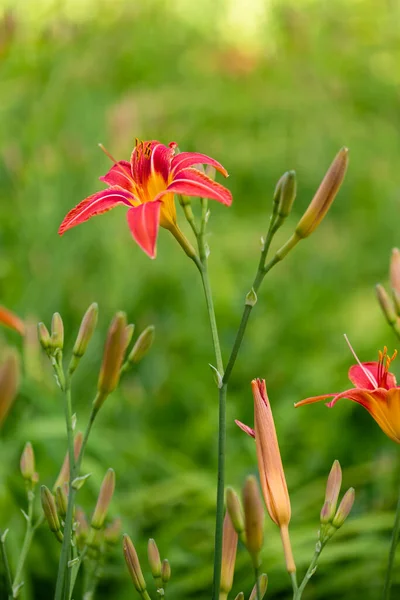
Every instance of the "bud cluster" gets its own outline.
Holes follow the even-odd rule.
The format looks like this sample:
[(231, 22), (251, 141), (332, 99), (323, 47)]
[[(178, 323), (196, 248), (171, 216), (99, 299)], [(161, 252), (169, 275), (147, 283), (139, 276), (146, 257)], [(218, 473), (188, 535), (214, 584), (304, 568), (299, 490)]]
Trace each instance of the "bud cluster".
[[(171, 569), (169, 561), (166, 559), (161, 560), (160, 554), (156, 543), (154, 539), (149, 539), (148, 544), (148, 561), (153, 578), (157, 587), (157, 591), (160, 596), (164, 596), (164, 591), (171, 577)], [(129, 536), (126, 533), (123, 537), (123, 551), (128, 570), (131, 576), (135, 588), (143, 598), (147, 588), (136, 549)]]
[(337, 504), (342, 482), (342, 473), (339, 461), (335, 460), (329, 474), (326, 487), (325, 500), (320, 513), (320, 521), (321, 525), (319, 535), (319, 540), (323, 547), (326, 543), (343, 524), (348, 516), (352, 508), (354, 502), (355, 494), (354, 488), (349, 488), (344, 495), (338, 507)]

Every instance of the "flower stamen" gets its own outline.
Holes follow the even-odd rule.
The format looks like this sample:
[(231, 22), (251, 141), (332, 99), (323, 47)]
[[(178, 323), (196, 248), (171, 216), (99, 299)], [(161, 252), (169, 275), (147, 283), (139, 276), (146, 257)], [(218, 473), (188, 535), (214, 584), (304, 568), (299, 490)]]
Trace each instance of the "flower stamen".
[(349, 338), (348, 340), (347, 334), (344, 334), (344, 337), (347, 344), (351, 352), (367, 378), (373, 386), (375, 388), (379, 387), (378, 383), (373, 376), (364, 366), (359, 359), (350, 343)]
[(391, 357), (387, 356), (387, 347), (385, 346), (383, 350), (378, 352), (378, 370), (377, 374), (378, 382), (378, 387), (387, 387), (387, 378), (390, 366), (392, 362), (397, 356), (397, 352), (396, 348)]

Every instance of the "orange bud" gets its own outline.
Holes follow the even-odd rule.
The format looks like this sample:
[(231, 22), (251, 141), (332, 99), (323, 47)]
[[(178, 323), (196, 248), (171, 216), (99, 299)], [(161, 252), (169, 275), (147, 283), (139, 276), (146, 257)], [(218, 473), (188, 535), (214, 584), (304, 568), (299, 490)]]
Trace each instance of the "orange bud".
[(355, 496), (355, 492), (354, 488), (350, 488), (345, 494), (342, 499), (339, 506), (335, 516), (332, 522), (332, 526), (337, 529), (341, 527), (351, 511), (352, 507), (354, 503)]
[(328, 517), (328, 521), (332, 520), (336, 510), (337, 502), (340, 491), (342, 480), (342, 473), (339, 461), (335, 460), (332, 467), (328, 478), (326, 487), (325, 500), (323, 510), (325, 505), (325, 512), (326, 512), (328, 507), (326, 505), (329, 505), (330, 510), (330, 514)]
[(12, 329), (18, 333), (22, 336), (25, 334), (25, 325), (23, 321), (15, 314), (13, 312), (2, 306), (0, 306), (0, 323), (11, 329)]
[[(69, 481), (70, 474), (69, 453), (67, 452), (62, 466), (59, 474), (55, 483), (53, 487), (54, 492), (58, 487), (62, 487), (64, 483), (68, 483)], [(77, 460), (79, 456), (82, 445), (83, 439), (83, 434), (80, 432), (78, 432), (75, 437), (74, 444), (74, 452), (75, 460)]]
[(221, 567), (220, 592), (220, 600), (227, 597), (232, 587), (233, 583), (234, 572), (238, 539), (238, 536), (233, 526), (229, 513), (227, 512), (224, 519), (223, 528), (222, 560)]
[(291, 516), (291, 506), (276, 433), (275, 426), (264, 380), (255, 379), (251, 382), (254, 400), (254, 413), (256, 446), (261, 487), (268, 512), (271, 518), (280, 528), (287, 569), (290, 573), (296, 570), (294, 563), (288, 530), (288, 526)]
[(171, 567), (169, 561), (165, 558), (162, 562), (161, 576), (164, 587), (166, 586), (166, 585), (169, 581), (171, 577)]
[(62, 350), (64, 343), (64, 328), (63, 321), (60, 314), (57, 312), (53, 314), (51, 326), (51, 345), (53, 349), (58, 349)]
[(141, 568), (137, 553), (133, 544), (129, 536), (125, 534), (123, 537), (123, 550), (127, 566), (133, 582), (134, 586), (139, 593), (143, 593), (146, 589), (146, 585)]
[(120, 518), (115, 518), (104, 530), (104, 540), (107, 544), (111, 545), (115, 545), (119, 541), (122, 527), (122, 522)]
[(102, 364), (98, 381), (98, 394), (94, 402), (94, 408), (98, 410), (101, 406), (108, 395), (112, 393), (118, 384), (120, 376), (120, 372), (126, 348), (126, 339), (128, 334), (126, 330), (127, 324), (125, 313), (119, 312), (114, 317), (109, 328), (105, 345)]
[(379, 303), (389, 325), (394, 325), (397, 320), (397, 316), (394, 305), (383, 286), (381, 284), (377, 284), (375, 289)]
[(400, 252), (398, 248), (393, 248), (390, 265), (390, 279), (391, 287), (396, 296), (400, 298)]
[(111, 502), (115, 487), (115, 474), (114, 470), (109, 468), (103, 480), (97, 502), (91, 521), (91, 526), (95, 529), (100, 529), (103, 527), (107, 514), (110, 503)]
[(243, 501), (245, 520), (246, 546), (253, 560), (254, 565), (257, 569), (260, 563), (259, 556), (263, 545), (264, 513), (264, 509), (261, 498), (257, 481), (254, 476), (247, 476), (243, 490)]
[(346, 172), (348, 164), (348, 148), (342, 148), (338, 153), (329, 168), (311, 202), (306, 211), (300, 220), (295, 230), (295, 234), (301, 239), (310, 235), (318, 226), (328, 211), (340, 188)]
[(17, 394), (20, 378), (20, 368), (19, 357), (16, 351), (9, 349), (7, 355), (0, 367), (0, 427), (1, 427), (9, 412)]
[(150, 325), (141, 333), (137, 340), (128, 357), (128, 362), (133, 364), (139, 362), (147, 354), (151, 347), (153, 343), (155, 335), (155, 327), (152, 325)]
[(73, 356), (69, 368), (70, 375), (74, 372), (78, 364), (80, 359), (85, 353), (96, 327), (98, 318), (98, 307), (97, 303), (92, 303), (87, 310), (81, 322), (80, 328), (72, 352)]

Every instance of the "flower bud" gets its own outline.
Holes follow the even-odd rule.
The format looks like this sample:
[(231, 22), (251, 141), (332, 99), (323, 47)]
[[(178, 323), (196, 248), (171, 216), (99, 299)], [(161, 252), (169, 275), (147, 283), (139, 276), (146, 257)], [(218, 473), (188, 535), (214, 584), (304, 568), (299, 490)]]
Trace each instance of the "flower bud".
[(381, 284), (377, 284), (375, 290), (376, 288), (376, 294), (382, 310), (386, 318), (389, 325), (394, 325), (397, 320), (397, 315), (393, 303), (390, 299), (385, 289)]
[(331, 522), (335, 513), (334, 509), (332, 512), (332, 506), (331, 502), (327, 501), (325, 501), (322, 507), (320, 514), (320, 521), (321, 525), (325, 525)]
[(63, 536), (59, 519), (57, 512), (56, 505), (53, 495), (50, 491), (46, 486), (42, 485), (41, 488), (41, 501), (43, 510), (48, 524), (50, 529), (55, 535), (58, 540), (62, 543)]
[(94, 402), (94, 408), (98, 410), (101, 406), (108, 395), (112, 393), (118, 384), (120, 376), (120, 371), (126, 348), (126, 315), (122, 312), (118, 312), (113, 319), (109, 328), (105, 345), (102, 364), (98, 381), (98, 394)]
[(355, 492), (354, 488), (350, 488), (344, 495), (332, 522), (332, 526), (337, 529), (341, 527), (348, 516), (352, 508), (354, 502), (355, 496)]
[(81, 547), (86, 543), (89, 533), (89, 527), (88, 522), (86, 516), (84, 512), (81, 507), (76, 507), (75, 513), (76, 529), (76, 534), (78, 543)]
[(297, 187), (296, 180), (296, 173), (292, 169), (291, 171), (285, 172), (279, 180), (276, 186), (274, 194), (274, 212), (283, 219), (287, 217), (290, 213), (296, 196)]
[(108, 545), (113, 546), (119, 541), (121, 533), (122, 526), (122, 522), (120, 518), (115, 518), (104, 530), (104, 540)]
[[(69, 452), (67, 451), (64, 461), (59, 474), (53, 488), (53, 493), (58, 487), (62, 487), (64, 483), (68, 483), (69, 481), (70, 473)], [(79, 456), (82, 445), (83, 440), (83, 436), (82, 432), (78, 432), (75, 437), (74, 444), (74, 455), (76, 461)]]
[(128, 324), (125, 331), (126, 341), (125, 339), (126, 346), (125, 350), (127, 349), (132, 340), (135, 329), (135, 325), (133, 324)]
[(254, 307), (257, 302), (257, 295), (253, 287), (247, 294), (245, 300), (245, 305), (248, 306)]
[(162, 567), (160, 555), (158, 548), (154, 539), (149, 539), (148, 544), (148, 559), (152, 575), (155, 580), (158, 587), (162, 587), (161, 570)]
[(58, 486), (55, 492), (55, 496), (57, 511), (61, 519), (65, 520), (67, 512), (68, 502), (68, 484), (64, 483), (62, 487)]
[(252, 558), (255, 567), (259, 567), (259, 555), (262, 549), (263, 543), (263, 537), (264, 521), (265, 517), (263, 504), (261, 498), (257, 481), (254, 476), (247, 476), (243, 490), (243, 501), (245, 521), (246, 542), (246, 546)]
[(98, 307), (97, 303), (92, 303), (87, 310), (81, 322), (80, 328), (72, 352), (74, 357), (81, 358), (85, 353), (87, 349), (89, 343), (92, 337), (96, 327), (98, 318)]
[(260, 575), (258, 579), (259, 583), (260, 591), (261, 598), (259, 599), (257, 597), (257, 585), (254, 586), (250, 596), (249, 600), (262, 600), (266, 592), (268, 583), (268, 578), (267, 574), (264, 573)]
[(12, 406), (18, 391), (20, 379), (20, 367), (19, 356), (15, 350), (9, 350), (4, 361), (0, 366), (0, 428), (5, 420)]
[(62, 350), (64, 343), (64, 328), (62, 319), (60, 314), (57, 312), (53, 314), (51, 328), (51, 346), (53, 350), (58, 349)]
[(161, 573), (162, 581), (165, 587), (166, 585), (169, 581), (171, 577), (171, 567), (169, 562), (167, 558), (162, 561)]
[(20, 470), (23, 478), (27, 481), (31, 483), (35, 477), (35, 461), (34, 452), (31, 443), (27, 442), (22, 453), (20, 461)]
[(153, 343), (155, 335), (155, 327), (152, 325), (150, 325), (141, 333), (137, 340), (128, 357), (128, 362), (132, 364), (138, 363), (149, 351)]
[(133, 582), (135, 588), (140, 594), (146, 590), (146, 584), (142, 572), (139, 560), (134, 546), (129, 536), (125, 534), (123, 537), (123, 550), (127, 566)]
[(400, 295), (400, 252), (398, 248), (394, 248), (392, 251), (390, 266), (390, 281), (393, 292), (395, 292), (398, 298)]
[(235, 598), (234, 600), (244, 600), (244, 594), (243, 592), (239, 592)]
[(103, 480), (97, 502), (91, 521), (91, 526), (96, 529), (101, 529), (103, 526), (114, 491), (115, 487), (115, 474), (114, 470), (109, 468)]
[(38, 338), (40, 343), (42, 347), (46, 352), (50, 350), (51, 348), (51, 339), (50, 334), (45, 324), (41, 322), (39, 322), (37, 328), (38, 326)]
[(245, 529), (244, 517), (243, 512), (238, 495), (236, 493), (230, 486), (226, 490), (226, 500), (227, 510), (229, 514), (234, 528), (236, 532), (240, 535), (242, 535)]
[[(335, 460), (332, 467), (327, 481), (324, 506), (321, 511), (321, 515), (324, 510), (324, 517), (328, 518), (328, 522), (332, 520), (335, 514), (337, 503), (338, 498), (342, 482), (342, 473), (339, 461)], [(325, 514), (328, 509), (328, 504), (330, 509), (330, 515)]]
[(301, 239), (309, 236), (318, 226), (328, 211), (342, 184), (348, 165), (348, 148), (342, 148), (336, 156), (323, 179), (313, 199), (298, 224), (295, 230), (295, 234)]
[(227, 512), (224, 519), (223, 526), (222, 562), (221, 563), (220, 594), (220, 600), (227, 597), (232, 588), (237, 550), (238, 536), (233, 526), (229, 513)]

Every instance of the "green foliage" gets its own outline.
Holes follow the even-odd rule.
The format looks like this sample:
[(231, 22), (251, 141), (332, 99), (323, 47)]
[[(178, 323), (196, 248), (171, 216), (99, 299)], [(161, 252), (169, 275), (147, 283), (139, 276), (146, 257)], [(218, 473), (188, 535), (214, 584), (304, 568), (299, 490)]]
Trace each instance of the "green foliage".
[[(95, 425), (83, 469), (93, 474), (80, 493), (82, 505), (93, 508), (103, 473), (111, 466), (117, 475), (113, 514), (119, 514), (145, 565), (147, 539), (153, 536), (172, 567), (169, 597), (202, 600), (210, 597), (215, 493), (217, 415), (216, 388), (208, 366), (214, 357), (198, 273), (167, 231), (161, 231), (157, 260), (153, 262), (132, 242), (123, 211), (119, 209), (57, 237), (57, 229), (65, 213), (83, 198), (103, 187), (98, 180), (110, 164), (95, 144), (102, 141), (116, 158), (128, 158), (135, 138), (177, 141), (181, 149), (201, 151), (218, 159), (232, 174), (227, 182), (235, 198), (231, 209), (211, 204), (210, 269), (225, 360), (234, 338), (242, 304), (256, 270), (261, 236), (266, 232), (275, 184), (286, 169), (297, 171), (298, 197), (277, 243), (286, 241), (337, 151), (343, 144), (350, 148), (350, 166), (344, 185), (325, 222), (266, 278), (253, 314), (228, 393), (227, 483), (240, 488), (247, 473), (256, 471), (255, 446), (234, 424), (235, 417), (252, 425), (251, 377), (266, 377), (293, 505), (292, 540), (298, 568), (305, 571), (312, 556), (327, 473), (335, 457), (343, 466), (344, 487), (356, 487), (354, 514), (323, 553), (319, 569), (304, 596), (314, 600), (376, 598), (381, 591), (395, 503), (397, 449), (360, 406), (343, 401), (330, 411), (321, 404), (293, 410), (293, 403), (307, 396), (345, 389), (352, 359), (341, 334), (347, 333), (362, 360), (374, 360), (379, 347), (396, 343), (375, 301), (374, 283), (386, 279), (391, 247), (398, 244), (399, 167), (398, 98), (400, 43), (398, 4), (367, 0), (360, 3), (275, 2), (251, 46), (232, 33), (221, 1), (197, 18), (189, 18), (192, 4), (160, 2), (100, 2), (76, 20), (60, 9), (34, 16), (17, 5), (13, 24), (0, 39), (1, 112), (0, 141), (0, 302), (22, 316), (49, 323), (52, 313), (59, 310), (65, 323), (65, 347), (72, 349), (82, 314), (93, 300), (99, 303), (99, 327), (76, 373), (73, 393), (79, 428), (83, 428), (95, 393), (105, 331), (114, 312), (124, 310), (138, 331), (153, 322), (158, 333), (151, 352), (105, 403)], [(33, 442), (41, 483), (52, 486), (66, 451), (61, 397), (45, 361), (41, 371), (28, 372), (16, 403), (0, 434), (0, 528), (10, 527), (8, 542), (13, 565), (22, 535), (24, 485), (18, 473), (18, 461), (26, 440)], [(52, 597), (59, 546), (44, 527), (39, 531), (28, 562), (24, 599)], [(268, 599), (284, 597), (289, 587), (276, 527), (267, 523), (263, 568), (269, 575)], [(98, 597), (121, 600), (135, 595), (119, 546), (104, 574)], [(246, 553), (241, 550), (232, 595), (253, 586)], [(14, 333), (0, 331), (2, 345), (19, 345)], [(400, 591), (398, 569), (392, 596)], [(145, 570), (150, 591), (152, 585), (149, 568)]]

